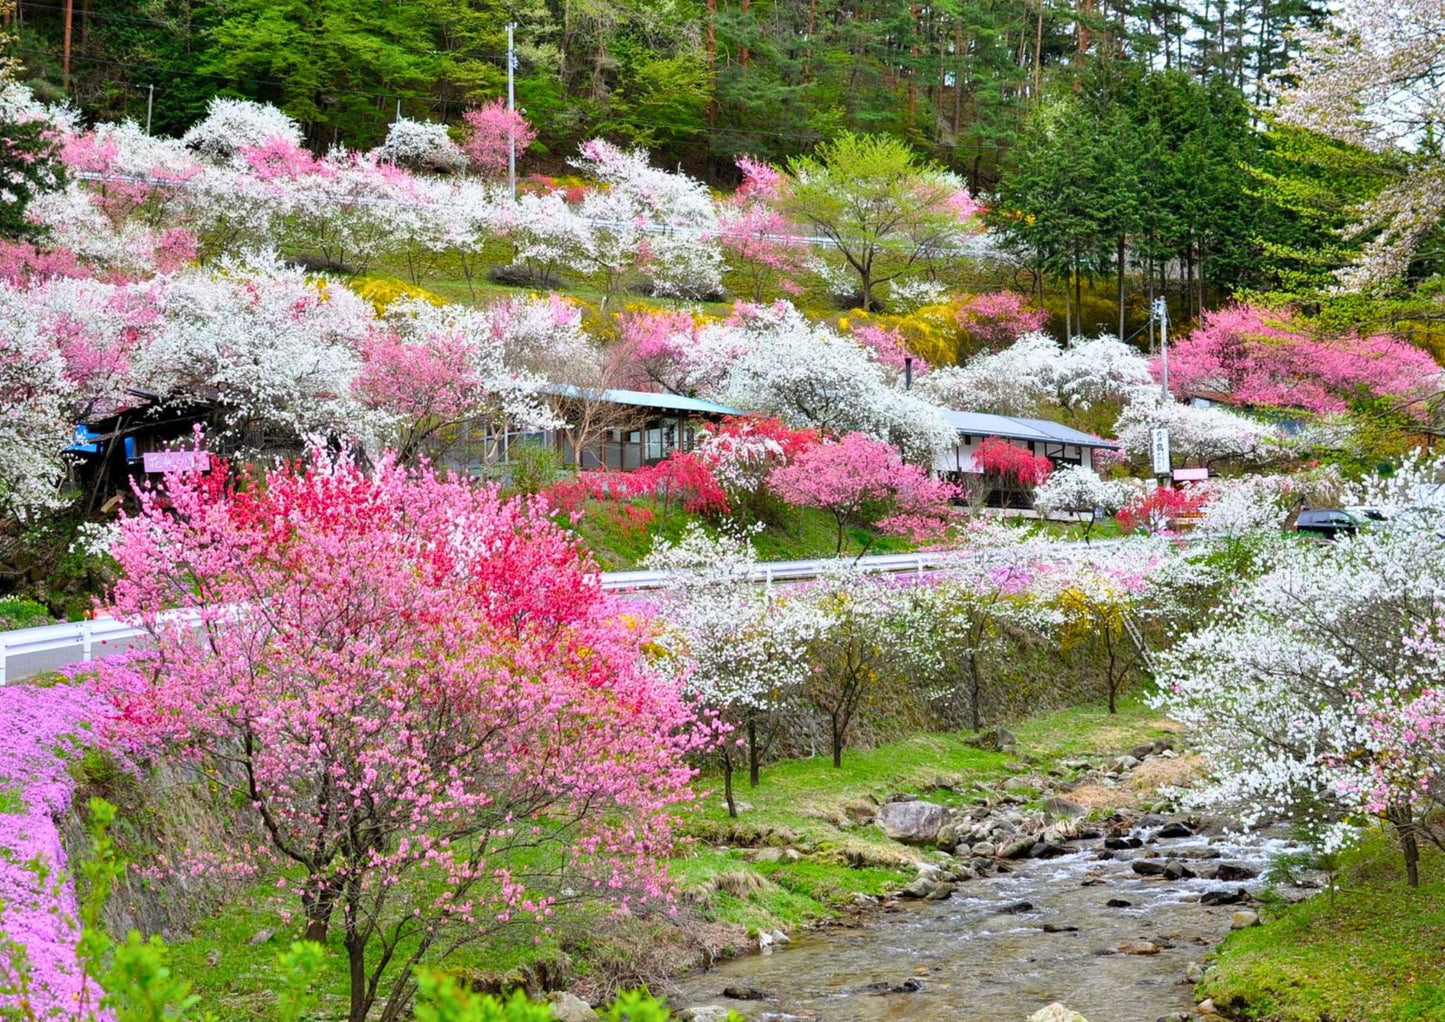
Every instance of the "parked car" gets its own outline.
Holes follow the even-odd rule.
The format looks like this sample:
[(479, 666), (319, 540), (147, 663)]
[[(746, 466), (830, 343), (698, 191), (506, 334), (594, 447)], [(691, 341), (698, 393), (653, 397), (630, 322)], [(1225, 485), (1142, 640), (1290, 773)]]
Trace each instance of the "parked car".
[(1363, 519), (1342, 508), (1324, 508), (1322, 509), (1306, 509), (1300, 512), (1294, 527), (1296, 531), (1307, 533), (1328, 540), (1333, 540), (1341, 535), (1353, 535), (1360, 530)]

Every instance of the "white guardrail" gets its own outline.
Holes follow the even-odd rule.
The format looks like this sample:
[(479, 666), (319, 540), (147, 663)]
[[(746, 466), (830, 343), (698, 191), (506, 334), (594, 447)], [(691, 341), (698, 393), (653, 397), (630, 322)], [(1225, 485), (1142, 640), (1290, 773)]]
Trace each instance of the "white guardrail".
[[(0, 632), (0, 685), (128, 649), (145, 636), (143, 630), (112, 619), (98, 619)], [(953, 554), (923, 553), (873, 555), (856, 559), (859, 567), (866, 571), (892, 574), (913, 573), (921, 575), (942, 565)], [(758, 565), (755, 580), (760, 584), (800, 581), (816, 577), (835, 559), (817, 559), (763, 562)], [(602, 589), (617, 593), (640, 592), (667, 587), (672, 572), (641, 570), (602, 572)], [(1097, 540), (1094, 548), (1110, 546), (1118, 540)]]

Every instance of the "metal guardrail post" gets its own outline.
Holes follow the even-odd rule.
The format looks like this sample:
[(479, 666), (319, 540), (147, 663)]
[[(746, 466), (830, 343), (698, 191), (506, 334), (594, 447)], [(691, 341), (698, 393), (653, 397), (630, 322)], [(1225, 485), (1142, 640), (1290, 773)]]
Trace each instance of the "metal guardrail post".
[(90, 620), (83, 620), (80, 624), (80, 633), (82, 649), (82, 659), (88, 661), (92, 659), (93, 641), (93, 622)]

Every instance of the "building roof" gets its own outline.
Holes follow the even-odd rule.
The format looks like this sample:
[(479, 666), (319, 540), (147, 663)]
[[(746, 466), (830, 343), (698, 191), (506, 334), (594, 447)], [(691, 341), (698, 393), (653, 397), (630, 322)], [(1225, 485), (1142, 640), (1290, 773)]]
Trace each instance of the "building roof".
[(598, 390), (581, 388), (571, 384), (547, 384), (541, 387), (543, 393), (570, 398), (596, 400), (612, 403), (671, 411), (730, 416), (746, 414), (741, 409), (701, 399), (668, 393), (643, 392), (619, 389)]
[(1118, 444), (1050, 420), (1018, 417), (943, 409), (943, 415), (959, 434), (1042, 442), (1071, 444), (1084, 447), (1118, 449)]

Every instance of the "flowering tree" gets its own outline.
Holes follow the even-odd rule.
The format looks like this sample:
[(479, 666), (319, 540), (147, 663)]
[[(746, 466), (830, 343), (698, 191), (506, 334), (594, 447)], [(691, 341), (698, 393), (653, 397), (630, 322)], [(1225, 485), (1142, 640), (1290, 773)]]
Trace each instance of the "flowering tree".
[(720, 240), (726, 257), (734, 270), (742, 274), (749, 283), (752, 301), (762, 302), (766, 290), (775, 286), (792, 295), (800, 293), (798, 280), (808, 269), (807, 240), (779, 209), (787, 185), (786, 178), (776, 168), (748, 157), (739, 157), (736, 164), (743, 174), (743, 183), (720, 207)]
[(693, 360), (703, 375), (720, 379), (710, 396), (757, 413), (775, 416), (795, 427), (816, 428), (835, 435), (858, 430), (902, 448), (909, 460), (930, 465), (937, 451), (951, 449), (957, 436), (936, 406), (917, 394), (894, 385), (873, 351), (856, 340), (810, 322), (793, 305), (781, 302), (764, 308), (739, 304), (728, 321), (706, 325), (699, 332)]
[(473, 170), (487, 178), (499, 178), (506, 174), (513, 145), (517, 154), (523, 153), (536, 139), (536, 131), (520, 112), (509, 110), (499, 98), (464, 113), (463, 117), (467, 130), (461, 148)]
[(398, 166), (427, 171), (456, 172), (467, 167), (469, 156), (451, 139), (445, 124), (412, 120), (402, 117), (391, 123), (384, 141), (373, 153), (378, 159)]
[(973, 461), (979, 471), (978, 478), (971, 481), (971, 499), (980, 504), (993, 490), (1001, 491), (1006, 502), (1011, 494), (1023, 493), (1044, 483), (1049, 477), (1053, 468), (1052, 462), (1044, 455), (1035, 455), (1025, 448), (996, 437), (988, 437), (974, 450)]
[(1196, 407), (1181, 402), (1163, 401), (1154, 392), (1140, 392), (1125, 406), (1116, 422), (1116, 435), (1126, 451), (1133, 457), (1144, 457), (1149, 451), (1152, 431), (1157, 428), (1168, 428), (1172, 454), (1208, 466), (1225, 461), (1261, 463), (1289, 452), (1279, 428), (1217, 407)]
[(202, 155), (215, 159), (227, 159), (237, 154), (245, 147), (261, 145), (279, 137), (299, 147), (303, 136), (296, 121), (273, 106), (247, 100), (218, 97), (209, 102), (206, 116), (191, 127), (182, 138), (182, 142)]
[(1228, 394), (1240, 404), (1296, 408), (1319, 414), (1344, 412), (1355, 399), (1384, 396), (1420, 417), (1425, 413), (1419, 401), (1439, 389), (1440, 368), (1426, 351), (1390, 336), (1348, 334), (1331, 337), (1313, 337), (1294, 322), (1291, 312), (1273, 313), (1253, 306), (1236, 305), (1206, 313), (1200, 326), (1175, 344), (1170, 354), (1170, 383), (1178, 393), (1203, 390)]
[(1206, 628), (1185, 637), (1162, 660), (1160, 703), (1177, 719), (1189, 725), (1211, 765), (1215, 782), (1200, 798), (1222, 798), (1245, 808), (1249, 821), (1285, 812), (1314, 829), (1324, 843), (1336, 847), (1350, 835), (1346, 824), (1378, 819), (1397, 830), (1411, 885), (1418, 884), (1418, 808), (1436, 790), (1431, 779), (1440, 762), (1434, 713), (1442, 683), (1438, 600), (1443, 544), (1432, 530), (1371, 531), (1333, 545), (1291, 544), (1282, 547), (1263, 576), (1230, 589), (1216, 618)]
[(1144, 529), (1154, 534), (1176, 531), (1182, 519), (1198, 517), (1209, 502), (1211, 494), (1205, 488), (1187, 486), (1178, 488), (1159, 486), (1128, 501), (1118, 514), (1119, 526), (1126, 531)]
[[(795, 698), (812, 672), (806, 654), (815, 624), (807, 601), (786, 599), (770, 586), (757, 586), (757, 556), (745, 539), (709, 536), (697, 523), (691, 523), (677, 543), (656, 545), (644, 563), (647, 568), (671, 572), (671, 580), (662, 615), (664, 626), (658, 641), (679, 664), (679, 671), (701, 705), (715, 711), (723, 724), (745, 731), (750, 785), (757, 786), (760, 778), (760, 759), (769, 745), (776, 712), (788, 699)], [(726, 741), (720, 745), (729, 815), (737, 816), (733, 793), (734, 747)]]
[(958, 177), (921, 164), (906, 144), (886, 136), (844, 134), (818, 146), (813, 156), (795, 158), (788, 163), (789, 178), (781, 208), (798, 223), (810, 226), (831, 244), (860, 288), (859, 301), (863, 310), (873, 308), (877, 286), (923, 271), (967, 238), (979, 207)]
[(708, 430), (698, 445), (696, 454), (724, 490), (733, 513), (757, 522), (766, 515), (770, 500), (776, 500), (768, 483), (777, 468), (793, 463), (800, 456), (816, 447), (821, 441), (816, 431), (791, 429), (776, 419), (749, 416), (725, 419), (721, 424)]
[(819, 507), (833, 515), (837, 528), (836, 552), (841, 553), (845, 529), (850, 526), (875, 526), (883, 531), (910, 535), (917, 539), (940, 534), (952, 519), (951, 499), (957, 494), (953, 485), (927, 475), (922, 469), (904, 463), (894, 447), (860, 433), (850, 433), (834, 443), (825, 443), (802, 454), (791, 464), (774, 470), (769, 483), (790, 505)]
[(127, 666), (103, 665), (99, 679), (119, 710), (118, 735), (191, 755), (257, 814), (269, 841), (269, 857), (252, 857), (249, 866), (300, 871), (296, 892), (309, 939), (322, 940), (339, 913), (351, 978), (350, 1021), (402, 1019), (414, 988), (413, 969), (512, 921), (545, 920), (560, 899), (584, 896), (649, 900), (665, 893), (658, 861), (672, 839), (668, 807), (691, 796), (683, 757), (703, 740), (677, 687), (654, 672), (642, 652), (648, 635), (603, 598), (595, 572), (541, 503), (382, 463), (374, 473), (320, 457), (267, 474), (261, 486), (237, 489), (224, 477), (168, 477), (160, 491), (143, 493), (141, 514), (123, 523), (115, 554), (124, 571), (111, 609), (149, 632), (152, 647)]
[(1113, 515), (1127, 503), (1131, 495), (1129, 485), (1121, 480), (1104, 480), (1089, 467), (1069, 465), (1052, 472), (1035, 488), (1034, 507), (1046, 518), (1057, 512), (1090, 513), (1084, 533), (1086, 539), (1095, 522), (1095, 511)]
[(585, 143), (574, 166), (596, 177), (602, 187), (589, 192), (582, 201), (580, 213), (593, 229), (593, 241), (583, 258), (602, 277), (610, 295), (624, 273), (634, 269), (650, 273), (657, 294), (697, 298), (716, 293), (721, 287), (722, 256), (717, 241), (719, 226), (711, 195), (700, 181), (652, 167), (644, 150), (625, 151), (599, 139)]
[(840, 768), (849, 732), (864, 702), (880, 697), (889, 683), (891, 663), (899, 653), (888, 625), (896, 607), (892, 592), (880, 578), (867, 576), (854, 565), (841, 562), (833, 566), (800, 595), (813, 619), (808, 658), (812, 668), (803, 685), (803, 696), (828, 720), (834, 768)]
[(1004, 291), (965, 296), (955, 303), (954, 314), (959, 329), (966, 334), (969, 342), (968, 353), (975, 353), (981, 349), (998, 350), (1012, 343), (1024, 335), (1041, 332), (1048, 319), (1047, 312), (1030, 304), (1027, 299), (1015, 292)]
[(1404, 153), (1406, 173), (1361, 207), (1353, 235), (1368, 238), (1356, 263), (1340, 271), (1341, 284), (1353, 290), (1402, 276), (1421, 241), (1439, 225), (1445, 186), (1445, 168), (1436, 155), (1424, 156), (1420, 143), (1445, 116), (1445, 92), (1441, 86), (1441, 71), (1445, 66), (1445, 11), (1428, 0), (1407, 0), (1398, 4), (1381, 0), (1351, 0), (1331, 10), (1331, 23), (1322, 29), (1301, 32), (1302, 50), (1285, 73), (1276, 115), (1281, 121), (1378, 152)]
[(997, 678), (1000, 668), (1020, 643), (1049, 633), (1056, 617), (1046, 603), (1035, 598), (1027, 589), (1034, 570), (1025, 548), (1011, 538), (998, 537), (1003, 541), (991, 551), (1002, 556), (963, 558), (898, 593), (899, 614), (893, 623), (899, 646), (922, 679), (929, 699), (948, 721), (965, 721), (975, 732), (981, 729), (998, 702)]

